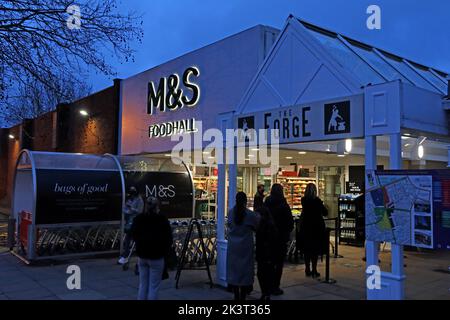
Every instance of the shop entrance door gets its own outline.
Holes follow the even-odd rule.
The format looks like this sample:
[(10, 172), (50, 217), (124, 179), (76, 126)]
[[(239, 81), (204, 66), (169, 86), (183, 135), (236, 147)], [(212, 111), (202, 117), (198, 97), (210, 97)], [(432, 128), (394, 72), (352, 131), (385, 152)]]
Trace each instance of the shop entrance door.
[(325, 205), (328, 210), (328, 217), (333, 218), (337, 217), (338, 213), (338, 196), (344, 192), (344, 188), (343, 188), (345, 181), (345, 166), (323, 166), (318, 168), (318, 175), (319, 197), (323, 200)]
[(262, 183), (265, 187), (265, 193), (267, 194), (270, 190), (272, 179), (271, 172), (270, 168), (250, 167), (238, 167), (237, 180), (237, 192), (242, 191), (246, 193), (248, 200), (247, 204), (248, 208), (253, 209), (253, 204), (254, 196), (257, 191), (257, 186)]

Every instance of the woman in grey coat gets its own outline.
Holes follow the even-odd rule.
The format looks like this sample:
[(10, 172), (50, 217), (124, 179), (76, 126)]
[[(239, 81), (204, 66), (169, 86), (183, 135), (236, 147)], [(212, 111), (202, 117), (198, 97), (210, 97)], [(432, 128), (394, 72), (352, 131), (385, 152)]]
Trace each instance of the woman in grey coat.
[(236, 196), (236, 206), (230, 210), (228, 214), (228, 238), (227, 261), (227, 283), (233, 290), (235, 300), (245, 300), (246, 296), (253, 284), (254, 278), (254, 234), (259, 220), (257, 214), (246, 208), (247, 202), (246, 193), (240, 192)]

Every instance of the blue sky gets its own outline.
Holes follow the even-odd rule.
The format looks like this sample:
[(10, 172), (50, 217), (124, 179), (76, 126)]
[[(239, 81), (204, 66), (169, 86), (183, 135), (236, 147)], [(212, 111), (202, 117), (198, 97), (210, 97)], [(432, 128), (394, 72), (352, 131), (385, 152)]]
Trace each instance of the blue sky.
[[(427, 65), (450, 72), (450, 38), (447, 19), (450, 15), (450, 1), (446, 0), (221, 0), (121, 0), (120, 9), (131, 10), (143, 14), (145, 35), (142, 44), (135, 44), (136, 54), (134, 63), (119, 64), (114, 60), (109, 61), (116, 68), (118, 78), (126, 78), (193, 50), (258, 24), (264, 24), (281, 29), (290, 13), (312, 23), (329, 29)], [(366, 26), (367, 15), (366, 10), (371, 3), (381, 6), (382, 30), (369, 30)], [(93, 90), (97, 91), (112, 84), (112, 80), (105, 76), (92, 73)]]

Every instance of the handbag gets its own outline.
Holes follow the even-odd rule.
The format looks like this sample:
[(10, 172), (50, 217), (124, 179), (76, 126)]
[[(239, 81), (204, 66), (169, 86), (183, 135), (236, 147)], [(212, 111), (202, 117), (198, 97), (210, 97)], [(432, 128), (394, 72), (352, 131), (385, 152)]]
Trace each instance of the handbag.
[(162, 275), (162, 280), (165, 280), (169, 278), (169, 275), (167, 265), (165, 262)]
[(165, 258), (165, 264), (166, 268), (171, 270), (175, 269), (178, 265), (178, 259), (174, 246), (170, 246), (169, 250)]

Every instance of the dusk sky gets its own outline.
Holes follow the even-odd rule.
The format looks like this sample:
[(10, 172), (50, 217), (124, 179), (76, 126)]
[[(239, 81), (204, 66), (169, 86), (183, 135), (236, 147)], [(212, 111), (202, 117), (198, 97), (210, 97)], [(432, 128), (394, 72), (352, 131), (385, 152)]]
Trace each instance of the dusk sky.
[[(120, 65), (113, 60), (109, 62), (116, 67), (119, 78), (126, 78), (186, 53), (258, 24), (262, 24), (281, 29), (290, 13), (302, 19), (416, 61), (450, 73), (450, 39), (448, 32), (450, 9), (450, 1), (446, 0), (275, 0), (153, 0), (149, 1), (135, 0), (122, 0), (121, 8), (130, 9), (143, 14), (145, 35), (142, 44), (135, 44), (135, 62)], [(366, 10), (371, 3), (381, 6), (382, 30), (369, 30), (366, 26), (367, 15)], [(112, 84), (112, 80), (102, 75), (92, 75), (93, 90), (97, 91)]]

